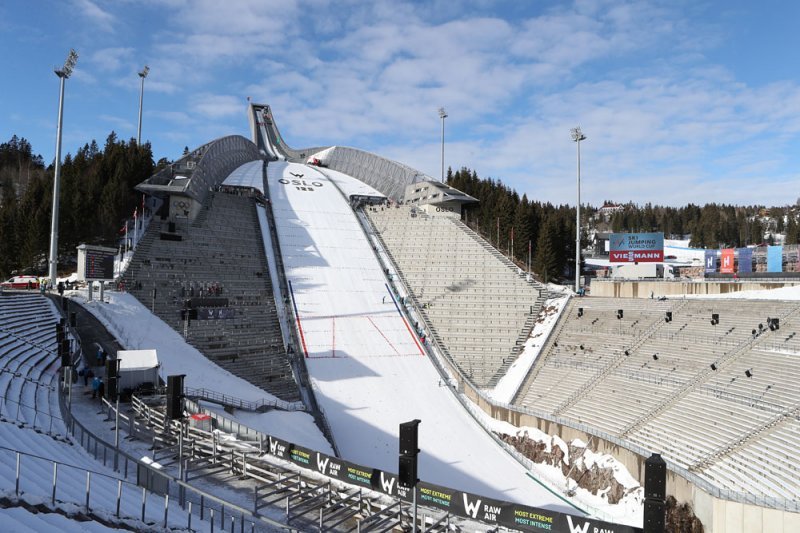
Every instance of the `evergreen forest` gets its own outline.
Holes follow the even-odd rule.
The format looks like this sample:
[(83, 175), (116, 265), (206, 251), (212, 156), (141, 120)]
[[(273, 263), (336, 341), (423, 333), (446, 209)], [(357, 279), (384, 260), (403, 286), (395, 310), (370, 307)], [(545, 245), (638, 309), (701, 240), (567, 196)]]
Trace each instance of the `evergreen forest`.
[[(60, 269), (67, 268), (76, 255), (75, 247), (82, 243), (118, 247), (120, 230), (143, 200), (133, 187), (170, 163), (163, 158), (155, 164), (150, 143), (139, 145), (132, 139), (126, 142), (111, 132), (101, 148), (94, 140), (64, 158), (61, 169), (59, 230)], [(575, 206), (553, 204), (522, 196), (499, 180), (479, 177), (474, 170), (462, 168), (448, 173), (446, 183), (481, 201), (464, 209), (463, 220), (523, 268), (528, 266), (529, 256), (532, 268), (542, 279), (553, 281), (574, 273), (575, 241)], [(588, 247), (593, 232), (638, 232), (663, 231), (667, 238), (691, 238), (691, 246), (712, 248), (733, 247), (774, 242), (777, 235), (785, 235), (783, 244), (797, 244), (800, 236), (796, 220), (797, 206), (772, 207), (713, 204), (672, 207), (626, 203), (609, 215), (592, 206), (581, 207), (582, 248)], [(16, 274), (45, 274), (50, 237), (54, 167), (45, 163), (26, 139), (15, 136), (0, 145), (0, 279)]]

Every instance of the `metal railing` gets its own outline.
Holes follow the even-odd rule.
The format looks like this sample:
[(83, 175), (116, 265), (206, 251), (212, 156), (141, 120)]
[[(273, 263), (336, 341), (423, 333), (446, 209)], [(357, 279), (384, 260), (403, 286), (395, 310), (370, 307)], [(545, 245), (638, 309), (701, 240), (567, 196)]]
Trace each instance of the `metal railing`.
[(215, 391), (203, 388), (184, 388), (184, 395), (188, 397), (196, 398), (229, 407), (255, 412), (263, 412), (273, 409), (278, 409), (286, 411), (305, 411), (306, 407), (301, 402), (289, 402), (278, 399), (261, 399), (257, 401), (246, 400)]

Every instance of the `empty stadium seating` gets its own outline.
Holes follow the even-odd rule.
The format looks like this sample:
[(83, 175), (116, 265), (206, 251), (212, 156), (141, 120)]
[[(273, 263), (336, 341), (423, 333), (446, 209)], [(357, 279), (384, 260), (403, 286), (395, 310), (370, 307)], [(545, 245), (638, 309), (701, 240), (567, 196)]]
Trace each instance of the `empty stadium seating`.
[[(794, 333), (800, 325), (800, 307), (797, 302), (777, 302), (701, 300), (648, 300), (601, 298), (586, 298), (571, 301), (536, 364), (531, 371), (514, 403), (570, 419), (661, 454), (668, 460), (699, 475), (720, 488), (770, 498), (795, 498), (800, 491), (800, 477), (792, 455), (800, 434), (800, 388), (800, 365)], [(767, 318), (780, 318), (781, 329), (772, 332), (767, 326)], [(665, 321), (665, 311), (672, 311), (672, 322)], [(712, 314), (719, 314), (719, 323), (712, 324)], [(623, 318), (617, 318), (618, 309), (623, 309)], [(579, 318), (577, 307), (584, 308)]]
[(57, 374), (60, 363), (56, 353), (56, 338), (55, 325), (60, 318), (51, 301), (37, 294), (10, 293), (0, 297), (0, 380), (0, 421), (13, 423), (21, 427), (57, 436), (64, 435), (64, 430), (59, 414), (57, 387), (58, 383)]
[[(249, 197), (217, 192), (210, 193), (202, 210), (191, 225), (178, 225), (177, 230), (180, 240), (162, 239), (161, 234), (169, 230), (168, 223), (154, 220), (139, 245), (124, 278), (127, 289), (164, 321), (180, 333), (188, 332), (187, 340), (209, 358), (224, 368), (287, 401), (299, 400), (299, 392), (290, 367), (282, 337), (254, 201)], [(234, 318), (211, 320), (191, 320), (188, 329), (180, 314), (186, 299), (210, 296), (226, 298)]]
[(369, 207), (365, 210), (376, 232), (399, 271), (415, 302), (427, 322), (430, 335), (446, 347), (455, 363), (480, 387), (493, 387), (517, 357), (531, 330), (546, 297), (546, 289), (526, 277), (518, 268), (453, 216), (429, 215), (421, 211), (402, 207)]

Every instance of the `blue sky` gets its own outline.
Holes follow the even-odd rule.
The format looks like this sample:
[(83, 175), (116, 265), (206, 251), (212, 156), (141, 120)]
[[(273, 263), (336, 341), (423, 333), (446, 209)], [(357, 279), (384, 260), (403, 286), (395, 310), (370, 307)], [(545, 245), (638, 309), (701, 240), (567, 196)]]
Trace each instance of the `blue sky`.
[(447, 108), (445, 164), (473, 168), (483, 177), (496, 177), (531, 198), (558, 203), (575, 203), (575, 147), (568, 130), (579, 124), (588, 138), (582, 144), (582, 200), (597, 205), (605, 199), (677, 205), (711, 202), (777, 205), (793, 204), (800, 195), (800, 71), (798, 67), (800, 2), (695, 1), (435, 1), (215, 0), (13, 0), (0, 3), (0, 44), (3, 50), (0, 89), (0, 141), (15, 135), (26, 137), (48, 162), (54, 155), (59, 82), (52, 69), (62, 64), (71, 46), (81, 54), (73, 76), (67, 81), (64, 126), (64, 152), (72, 152), (93, 138), (102, 144), (111, 129), (124, 139), (136, 136), (140, 70), (145, 63), (152, 69), (145, 83), (143, 138), (152, 142), (155, 157), (177, 158), (183, 151), (227, 134), (247, 135), (246, 98), (271, 105), (282, 135), (290, 146), (346, 145), (389, 156), (438, 178), (440, 171), (440, 106)]

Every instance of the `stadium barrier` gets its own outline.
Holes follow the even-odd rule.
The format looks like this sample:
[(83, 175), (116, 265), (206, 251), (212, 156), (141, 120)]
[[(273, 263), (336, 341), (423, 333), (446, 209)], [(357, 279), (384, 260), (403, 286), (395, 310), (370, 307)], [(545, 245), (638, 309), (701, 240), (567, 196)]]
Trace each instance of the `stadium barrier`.
[[(420, 481), (416, 488), (418, 502), (427, 507), (446, 512), (456, 516), (496, 526), (507, 527), (522, 531), (539, 531), (546, 530), (558, 533), (573, 533), (577, 524), (579, 531), (604, 531), (608, 533), (641, 533), (641, 528), (605, 522), (580, 516), (493, 499), (459, 490)], [(236, 431), (250, 439), (254, 437), (263, 444), (259, 447), (267, 454), (286, 461), (300, 468), (314, 472), (356, 487), (372, 490), (408, 503), (413, 500), (411, 489), (399, 484), (398, 474), (360, 465), (301, 446), (249, 428), (207, 409), (202, 409), (197, 403), (185, 400), (185, 406), (189, 412), (202, 412), (214, 419), (218, 427)], [(146, 410), (151, 407), (141, 404)]]

